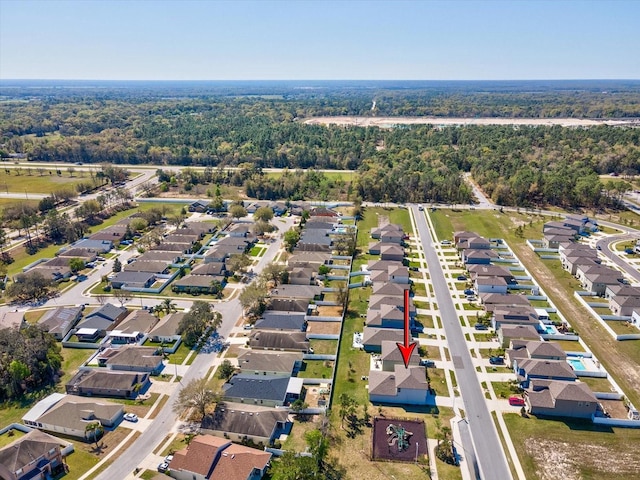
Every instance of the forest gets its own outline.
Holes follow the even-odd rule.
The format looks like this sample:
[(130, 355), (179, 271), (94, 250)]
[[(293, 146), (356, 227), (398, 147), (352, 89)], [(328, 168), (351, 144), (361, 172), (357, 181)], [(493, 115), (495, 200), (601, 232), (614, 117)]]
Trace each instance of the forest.
[[(493, 200), (499, 204), (525, 206), (549, 205), (597, 207), (615, 204), (623, 184), (605, 186), (597, 175), (608, 173), (630, 176), (640, 173), (640, 128), (601, 126), (587, 128), (492, 126), (435, 127), (430, 125), (403, 126), (391, 129), (313, 125), (303, 124), (303, 119), (318, 115), (426, 115), (555, 117), (560, 116), (594, 118), (640, 116), (640, 85), (594, 84), (587, 88), (569, 84), (561, 89), (534, 85), (539, 91), (531, 92), (505, 85), (479, 91), (466, 84), (450, 87), (368, 89), (349, 87), (308, 92), (276, 85), (257, 87), (220, 87), (216, 95), (201, 86), (169, 91), (159, 88), (136, 89), (86, 91), (69, 89), (0, 89), (0, 155), (26, 154), (30, 161), (58, 161), (92, 163), (203, 166), (215, 167), (252, 165), (243, 178), (233, 175), (209, 180), (216, 184), (243, 185), (250, 196), (269, 199), (324, 198), (331, 189), (317, 173), (272, 178), (261, 174), (264, 168), (357, 170), (351, 185), (337, 186), (350, 198), (371, 201), (468, 203), (473, 198), (461, 175), (469, 171)], [(371, 99), (376, 98), (377, 111), (371, 112)]]

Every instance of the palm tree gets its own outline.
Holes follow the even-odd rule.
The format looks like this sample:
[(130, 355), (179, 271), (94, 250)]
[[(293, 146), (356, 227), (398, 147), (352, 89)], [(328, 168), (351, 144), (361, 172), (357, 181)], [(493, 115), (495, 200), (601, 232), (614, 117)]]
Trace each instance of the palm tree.
[(175, 304), (171, 299), (167, 298), (166, 297), (161, 304), (162, 308), (165, 312), (167, 314), (177, 311), (177, 308)]
[(101, 433), (102, 429), (100, 422), (91, 422), (85, 426), (85, 433), (89, 435), (90, 439), (92, 437), (94, 442), (96, 443), (96, 448), (98, 448), (98, 441), (97, 443), (98, 435)]

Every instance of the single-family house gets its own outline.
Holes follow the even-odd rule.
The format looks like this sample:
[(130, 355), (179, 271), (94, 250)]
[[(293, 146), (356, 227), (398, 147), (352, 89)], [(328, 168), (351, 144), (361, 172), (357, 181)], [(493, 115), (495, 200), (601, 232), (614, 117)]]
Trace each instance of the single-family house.
[(115, 224), (100, 231), (94, 234), (90, 235), (89, 239), (96, 240), (106, 240), (110, 241), (114, 243), (118, 242), (122, 239), (125, 234), (127, 230), (127, 224)]
[(467, 250), (465, 249), (474, 250), (489, 250), (491, 247), (491, 242), (483, 237), (479, 236), (475, 236), (471, 237), (467, 237), (459, 239), (456, 243), (456, 248), (459, 250)]
[(4, 480), (45, 480), (63, 475), (65, 471), (65, 466), (61, 446), (70, 444), (39, 430), (32, 430), (0, 449), (0, 477)]
[(373, 370), (369, 371), (369, 400), (373, 403), (424, 405), (429, 403), (430, 387), (426, 379), (425, 368), (417, 366), (411, 366), (407, 368), (403, 365), (395, 365), (393, 372)]
[(182, 230), (177, 230), (172, 233), (165, 236), (163, 241), (170, 243), (178, 243), (193, 244), (201, 239), (200, 234), (193, 232), (189, 232)]
[(331, 252), (333, 243), (333, 241), (329, 235), (330, 230), (320, 229), (315, 229), (307, 227), (303, 230), (299, 241), (296, 247), (296, 249), (304, 251), (327, 252)]
[(65, 386), (66, 393), (70, 395), (127, 398), (131, 399), (136, 397), (140, 392), (144, 392), (151, 384), (149, 374), (145, 373), (130, 372), (118, 372), (110, 370), (100, 369), (84, 369), (79, 371)]
[(14, 311), (12, 312), (4, 312), (0, 313), (0, 328), (20, 328), (24, 322), (24, 316), (25, 312)]
[(496, 331), (507, 326), (511, 325), (532, 326), (536, 331), (540, 329), (540, 319), (535, 309), (529, 305), (510, 306), (506, 305), (496, 305), (491, 318), (492, 326)]
[(477, 264), (472, 264), (467, 267), (468, 272), (469, 271), (471, 280), (474, 280), (478, 277), (499, 277), (504, 279), (507, 284), (515, 284), (516, 280), (512, 272), (508, 269), (502, 266), (490, 264), (489, 265)]
[(530, 325), (502, 325), (497, 331), (498, 339), (502, 348), (507, 348), (513, 340), (521, 339), (524, 340), (540, 340), (540, 334), (534, 326)]
[(106, 253), (110, 251), (114, 246), (112, 240), (95, 240), (88, 238), (90, 239), (81, 239), (71, 245), (71, 248), (75, 248), (86, 249), (96, 251), (99, 253)]
[(162, 355), (158, 355), (158, 349), (154, 347), (146, 347), (130, 345), (125, 345), (119, 348), (108, 348), (98, 353), (96, 357), (99, 367), (105, 367), (112, 370), (125, 371), (132, 371), (146, 373), (153, 375), (159, 374), (163, 367), (163, 359)]
[(301, 332), (306, 330), (306, 314), (301, 312), (293, 312), (268, 310), (264, 312), (262, 316), (255, 324), (255, 329), (260, 330), (293, 331)]
[(323, 288), (319, 286), (303, 285), (299, 285), (281, 284), (270, 291), (269, 296), (273, 299), (286, 299), (315, 300), (320, 300), (322, 295)]
[(100, 402), (79, 397), (53, 393), (39, 402), (22, 417), (23, 423), (28, 426), (51, 432), (55, 432), (87, 441), (93, 440), (93, 432), (85, 428), (92, 423), (98, 423), (102, 427), (112, 427), (116, 425), (122, 420), (124, 413), (124, 405), (108, 402)]
[(191, 253), (192, 243), (186, 243), (168, 242), (164, 241), (158, 245), (155, 245), (149, 248), (150, 251), (165, 251), (174, 252), (178, 255), (182, 256), (184, 254)]
[(240, 354), (238, 358), (238, 365), (242, 373), (256, 375), (265, 375), (290, 377), (302, 366), (302, 352), (281, 352), (257, 351), (249, 349)]
[(530, 387), (526, 392), (525, 399), (530, 414), (578, 418), (593, 418), (598, 408), (598, 400), (590, 389), (587, 384), (580, 382), (549, 380), (532, 380)]
[(474, 281), (474, 285), (478, 293), (492, 293), (507, 294), (508, 290), (508, 285), (503, 277), (496, 277), (490, 276), (486, 277), (482, 276), (477, 276)]
[(196, 275), (190, 274), (176, 280), (172, 284), (172, 291), (179, 292), (213, 294), (217, 293), (224, 287), (225, 277), (221, 276), (205, 275)]
[(111, 280), (111, 285), (113, 289), (132, 288), (149, 288), (155, 281), (155, 277), (154, 273), (133, 271), (120, 271)]
[(211, 262), (209, 263), (203, 263), (193, 266), (192, 265), (191, 274), (194, 275), (203, 275), (210, 276), (208, 275), (223, 277), (226, 275), (226, 268), (224, 262)]
[(381, 260), (392, 261), (402, 261), (404, 258), (404, 250), (401, 246), (394, 244), (386, 244), (380, 248), (380, 254)]
[(464, 264), (473, 265), (482, 264), (487, 265), (499, 257), (498, 253), (492, 250), (464, 249), (461, 253), (461, 258)]
[(99, 253), (96, 249), (88, 248), (65, 248), (57, 252), (55, 256), (62, 258), (80, 258), (86, 263), (95, 261)]
[[(382, 371), (394, 372), (396, 364), (404, 367), (404, 362), (402, 354), (396, 342), (390, 341), (381, 341), (381, 352), (380, 359), (382, 363)], [(409, 358), (409, 365), (418, 366), (420, 363), (420, 357), (418, 353), (418, 348), (414, 348)]]
[(193, 202), (188, 206), (189, 213), (190, 212), (194, 212), (203, 213), (207, 211), (211, 202), (208, 200), (197, 200)]
[(363, 330), (363, 338), (362, 342), (364, 351), (371, 353), (381, 353), (382, 349), (382, 342), (387, 341), (394, 342), (394, 344), (398, 342), (402, 343), (404, 340), (404, 329), (378, 328), (365, 326)]
[(497, 309), (501, 309), (500, 307), (508, 306), (511, 307), (523, 307), (530, 306), (530, 302), (525, 295), (490, 293), (480, 293), (479, 297), (486, 311), (492, 312)]
[(169, 267), (169, 263), (165, 261), (142, 261), (138, 260), (124, 266), (124, 272), (134, 272), (149, 273), (157, 275), (160, 275), (168, 273)]
[(140, 256), (135, 260), (138, 262), (152, 262), (159, 261), (166, 262), (169, 264), (175, 264), (180, 262), (181, 258), (181, 254), (178, 252), (171, 252), (154, 250), (152, 251), (147, 251)]
[(309, 300), (301, 299), (275, 298), (271, 298), (266, 310), (297, 312), (303, 312), (309, 315)]
[(559, 347), (556, 343), (552, 342), (536, 340), (512, 340), (510, 347), (506, 352), (509, 362), (517, 369), (517, 364), (527, 359), (556, 360), (566, 360), (567, 356), (563, 349)]
[(47, 280), (57, 282), (71, 277), (72, 273), (69, 266), (49, 266), (43, 263), (31, 268), (27, 272), (16, 275), (13, 280), (16, 282), (22, 282), (24, 278), (24, 275), (31, 275), (37, 273), (41, 275)]
[(207, 414), (203, 419), (199, 429), (203, 433), (225, 438), (240, 443), (247, 441), (251, 441), (257, 444), (271, 445), (281, 434), (290, 432), (292, 421), (289, 417), (289, 412), (285, 409), (278, 409), (254, 405), (225, 402), (219, 402), (212, 414)]
[(46, 312), (40, 319), (38, 323), (44, 330), (49, 332), (56, 340), (61, 341), (75, 325), (82, 316), (83, 307), (79, 306), (75, 307), (59, 307)]
[(620, 272), (608, 266), (602, 265), (595, 263), (587, 262), (589, 263), (579, 264), (576, 268), (576, 277), (584, 286), (588, 274), (595, 274), (614, 275), (616, 274), (622, 276)]
[(609, 300), (609, 307), (614, 315), (622, 316), (626, 316), (630, 317), (636, 309), (640, 308), (640, 295), (627, 296), (619, 295), (614, 297)]
[(174, 312), (164, 316), (149, 332), (149, 338), (154, 342), (164, 342), (170, 344), (178, 340), (181, 336), (177, 333), (180, 322), (186, 314), (185, 312)]
[(196, 435), (191, 441), (187, 447), (176, 452), (169, 465), (171, 476), (178, 480), (260, 480), (265, 474), (271, 458), (271, 453), (251, 448), (241, 445), (234, 444), (229, 440), (210, 435)]
[(251, 334), (249, 341), (249, 346), (254, 349), (265, 350), (296, 351), (305, 353), (309, 352), (310, 344), (306, 337), (306, 333), (302, 332), (262, 330), (254, 330)]
[(289, 267), (303, 266), (312, 265), (316, 271), (320, 265), (325, 265), (330, 263), (331, 255), (329, 252), (317, 252), (296, 250), (289, 258), (287, 263)]
[(222, 396), (225, 401), (237, 403), (246, 403), (259, 405), (269, 407), (284, 406), (296, 400), (300, 395), (302, 387), (302, 379), (295, 377), (287, 377), (279, 376), (247, 374), (241, 373), (233, 376), (222, 386)]
[(146, 310), (134, 310), (118, 325), (117, 329), (113, 329), (108, 333), (109, 341), (113, 344), (121, 344), (136, 343), (142, 339), (146, 333), (150, 332), (153, 327), (158, 323), (158, 318), (150, 313)]
[(595, 295), (603, 296), (608, 286), (621, 284), (624, 282), (624, 278), (622, 274), (612, 270), (611, 273), (589, 273), (585, 275), (585, 279), (583, 284), (586, 291), (591, 292)]
[[(366, 324), (368, 327), (381, 328), (404, 329), (404, 307), (396, 305), (383, 304), (378, 311), (370, 309), (367, 311)], [(413, 316), (410, 320), (410, 324), (413, 325)]]
[[(206, 234), (215, 232), (217, 227), (214, 223), (208, 222), (191, 221), (187, 220), (185, 223), (185, 228), (200, 232), (203, 236)], [(175, 231), (181, 230), (180, 228)]]
[(296, 266), (290, 269), (288, 276), (288, 283), (295, 285), (314, 285), (315, 281), (316, 269), (309, 267)]
[(520, 383), (523, 388), (528, 388), (530, 381), (536, 379), (574, 381), (577, 377), (570, 365), (566, 361), (560, 360), (532, 359), (526, 359), (519, 360), (514, 359), (514, 370)]

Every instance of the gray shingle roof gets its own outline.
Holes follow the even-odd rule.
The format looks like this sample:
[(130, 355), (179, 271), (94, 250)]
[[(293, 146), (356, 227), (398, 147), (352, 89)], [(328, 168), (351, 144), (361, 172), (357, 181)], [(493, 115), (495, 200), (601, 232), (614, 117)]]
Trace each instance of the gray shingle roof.
[(231, 398), (259, 399), (283, 402), (286, 396), (287, 387), (289, 383), (290, 378), (270, 375), (262, 375), (258, 376), (250, 374), (236, 374), (227, 383), (223, 385), (223, 396)]
[(293, 312), (271, 311), (266, 311), (261, 319), (256, 322), (255, 328), (259, 330), (288, 330), (301, 331), (303, 326), (305, 323), (305, 313)]
[(281, 409), (277, 409), (244, 404), (222, 402), (217, 405), (213, 414), (205, 416), (201, 424), (201, 428), (211, 430), (220, 431), (243, 435), (258, 437), (270, 438), (278, 422), (283, 424), (288, 422), (288, 411)]

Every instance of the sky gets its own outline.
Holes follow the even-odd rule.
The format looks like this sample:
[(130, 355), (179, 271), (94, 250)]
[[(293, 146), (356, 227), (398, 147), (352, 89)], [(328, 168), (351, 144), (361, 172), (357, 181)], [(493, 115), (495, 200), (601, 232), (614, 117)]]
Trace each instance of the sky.
[(21, 0), (0, 0), (0, 79), (195, 80), (347, 80), (475, 80), (548, 79), (640, 79), (640, 0), (628, 0), (444, 1), (298, 0), (294, 1), (120, 0), (39, 1)]

